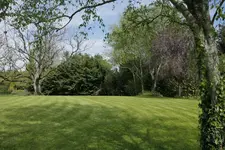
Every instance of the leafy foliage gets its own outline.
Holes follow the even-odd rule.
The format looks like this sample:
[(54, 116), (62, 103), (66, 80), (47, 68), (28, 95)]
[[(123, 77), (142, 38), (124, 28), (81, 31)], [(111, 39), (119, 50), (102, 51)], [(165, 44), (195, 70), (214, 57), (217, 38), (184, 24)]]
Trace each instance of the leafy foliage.
[(96, 56), (92, 57), (87, 55), (76, 54), (68, 59), (58, 66), (55, 69), (43, 82), (43, 91), (45, 94), (54, 95), (87, 95), (98, 94), (101, 90), (101, 85), (103, 84), (106, 74), (110, 69), (110, 65), (100, 56)]
[[(111, 56), (114, 63), (120, 66), (120, 70), (121, 74), (125, 69), (130, 73), (126, 80), (123, 92), (129, 95), (135, 95), (140, 92), (139, 88), (141, 88), (141, 92), (148, 90), (155, 91), (157, 86), (162, 86), (156, 90), (159, 90), (165, 96), (171, 96), (182, 95), (182, 93), (178, 95), (178, 86), (174, 86), (174, 84), (179, 84), (184, 89), (184, 84), (180, 84), (188, 78), (190, 79), (190, 74), (193, 74), (196, 70), (191, 68), (189, 64), (194, 64), (195, 60), (193, 59), (190, 60), (193, 47), (193, 36), (188, 28), (174, 23), (173, 21), (165, 17), (161, 13), (161, 5), (151, 5), (149, 6), (142, 6), (139, 8), (128, 8), (123, 15), (119, 25), (114, 27), (108, 38), (108, 43), (113, 47), (112, 56)], [(178, 14), (171, 8), (167, 8), (168, 15), (173, 12), (175, 19)], [(187, 89), (183, 95), (187, 95)], [(192, 84), (193, 88), (197, 84)], [(191, 76), (193, 80), (196, 77)], [(179, 21), (179, 17), (177, 17), (177, 21)], [(163, 79), (165, 81), (158, 82)], [(162, 83), (165, 85), (158, 85)]]

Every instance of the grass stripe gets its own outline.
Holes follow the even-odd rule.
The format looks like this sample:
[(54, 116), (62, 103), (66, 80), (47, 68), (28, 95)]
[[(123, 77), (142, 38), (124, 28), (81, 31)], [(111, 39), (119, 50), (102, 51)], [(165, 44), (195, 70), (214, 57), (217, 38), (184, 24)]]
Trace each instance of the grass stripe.
[(0, 149), (75, 149), (100, 149), (104, 150), (125, 149), (134, 150), (157, 149), (173, 149), (177, 150), (184, 149), (190, 150), (199, 149), (198, 140), (198, 101), (193, 100), (157, 98), (125, 97), (117, 96), (108, 97), (104, 96), (26, 96), (0, 97)]

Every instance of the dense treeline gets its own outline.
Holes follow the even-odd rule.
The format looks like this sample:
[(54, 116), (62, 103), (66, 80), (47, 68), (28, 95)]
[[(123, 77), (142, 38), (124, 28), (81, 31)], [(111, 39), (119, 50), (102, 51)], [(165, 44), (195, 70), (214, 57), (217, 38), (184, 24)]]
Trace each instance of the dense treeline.
[[(139, 78), (135, 76), (135, 83), (132, 73), (129, 68), (132, 62), (120, 65), (122, 66), (112, 68), (112, 65), (108, 61), (103, 59), (102, 56), (98, 55), (92, 57), (86, 54), (76, 54), (61, 62), (58, 66), (52, 68), (49, 74), (45, 78), (42, 83), (41, 87), (42, 94), (47, 95), (137, 95), (141, 93), (141, 82)], [(2, 80), (0, 88), (1, 94), (5, 94), (16, 93), (16, 91), (20, 91), (25, 90), (34, 93), (32, 82), (29, 78), (22, 78), (22, 79), (15, 81), (17, 82), (5, 81)], [(179, 96), (179, 92), (180, 88), (179, 84), (174, 77), (159, 80), (157, 86), (155, 96)], [(196, 95), (197, 89), (194, 81), (193, 85), (192, 83), (193, 81), (184, 80), (182, 84), (182, 88), (183, 90), (180, 96), (191, 96)], [(145, 91), (151, 91), (152, 86), (153, 82), (151, 78), (151, 75), (147, 73), (149, 71), (147, 65), (142, 68), (145, 74), (143, 79)], [(24, 76), (29, 73), (23, 72)]]
[[(144, 91), (151, 91), (153, 95), (174, 96), (198, 96), (198, 78), (196, 64), (197, 64), (196, 60), (193, 56), (194, 51), (193, 36), (188, 28), (178, 24), (165, 17), (160, 17), (154, 20), (154, 23), (142, 22), (143, 18), (148, 17), (154, 18), (154, 14), (160, 11), (161, 7), (156, 5), (155, 7), (142, 7), (134, 9), (127, 9), (120, 21), (120, 24), (114, 27), (108, 38), (108, 42), (113, 48), (111, 58), (114, 63), (119, 66), (121, 72), (126, 72), (130, 78), (123, 84), (126, 88), (126, 94), (135, 95), (140, 93), (144, 93)], [(166, 13), (173, 13), (178, 23), (180, 21), (177, 13), (170, 9)]]
[[(175, 23), (168, 18), (160, 17), (153, 23), (149, 24), (145, 22), (137, 26), (133, 26), (140, 17), (150, 16), (159, 11), (160, 8), (156, 5), (155, 7), (142, 7), (135, 9), (127, 9), (120, 21), (119, 25), (114, 26), (107, 38), (107, 42), (113, 49), (109, 56), (111, 60), (105, 60), (102, 56), (98, 55), (92, 57), (86, 54), (82, 54), (75, 51), (70, 52), (66, 51), (61, 57), (64, 57), (61, 61), (55, 57), (49, 60), (53, 52), (57, 52), (59, 48), (55, 42), (61, 36), (52, 33), (39, 40), (41, 41), (49, 39), (49, 43), (36, 43), (27, 55), (29, 60), (26, 65), (26, 71), (20, 71), (1, 72), (2, 81), (0, 87), (1, 94), (14, 93), (19, 90), (25, 90), (31, 93), (36, 93), (35, 86), (38, 90), (39, 94), (50, 95), (136, 95), (143, 94), (148, 91), (150, 95), (156, 96), (181, 97), (199, 96), (199, 80), (197, 68), (197, 62), (194, 56), (195, 51), (193, 39), (193, 36), (187, 27)], [(218, 35), (218, 45), (220, 48), (220, 58), (224, 59), (224, 27), (221, 25)], [(45, 54), (41, 60), (36, 61), (35, 55), (39, 56), (35, 49), (45, 45), (51, 47), (51, 50), (46, 49), (42, 50)], [(174, 10), (168, 10), (168, 13), (173, 13), (177, 21), (181, 21)], [(81, 47), (75, 47), (83, 42), (78, 39), (74, 39), (78, 41), (77, 45), (70, 45), (77, 50)], [(220, 68), (222, 74), (224, 69), (223, 61), (221, 61)], [(36, 66), (44, 67), (45, 69), (40, 72)], [(127, 31), (132, 29), (132, 33)]]

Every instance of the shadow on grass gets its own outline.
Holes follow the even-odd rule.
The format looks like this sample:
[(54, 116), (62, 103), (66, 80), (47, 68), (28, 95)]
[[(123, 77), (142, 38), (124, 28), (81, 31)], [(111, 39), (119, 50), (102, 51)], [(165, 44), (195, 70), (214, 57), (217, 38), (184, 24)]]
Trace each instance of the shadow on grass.
[(116, 108), (111, 108), (89, 105), (72, 105), (69, 103), (63, 103), (62, 105), (56, 104), (37, 106), (29, 106), (27, 107), (4, 110), (4, 116), (3, 120), (0, 120), (0, 149), (39, 149), (64, 149), (62, 150), (69, 149), (84, 150), (88, 149), (99, 150), (134, 150), (163, 149), (188, 149), (192, 150), (198, 148), (196, 136), (196, 132), (186, 126), (167, 123), (168, 122), (178, 122), (177, 118), (161, 117), (150, 118), (147, 120), (143, 120), (135, 117), (123, 110)]

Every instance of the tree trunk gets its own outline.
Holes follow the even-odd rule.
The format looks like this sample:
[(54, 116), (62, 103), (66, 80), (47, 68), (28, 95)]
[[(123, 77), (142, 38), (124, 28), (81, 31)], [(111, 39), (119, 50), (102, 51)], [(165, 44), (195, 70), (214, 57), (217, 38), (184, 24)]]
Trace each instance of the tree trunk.
[(151, 90), (151, 92), (155, 92), (157, 82), (158, 81), (154, 80)]
[(143, 79), (141, 79), (141, 92), (143, 95), (144, 91), (144, 86)]
[(38, 86), (38, 95), (41, 95), (42, 94), (41, 83), (39, 81)]
[(178, 88), (178, 97), (181, 97), (182, 95), (182, 87), (179, 83)]
[(151, 90), (151, 92), (155, 92), (155, 90), (157, 86), (158, 77), (159, 73), (160, 70), (162, 65), (160, 64), (157, 68), (157, 69), (155, 72), (154, 69), (151, 73), (150, 72), (153, 83)]
[(135, 96), (137, 93), (136, 82), (135, 73), (132, 71), (133, 80), (134, 84)]
[(143, 74), (142, 61), (140, 59), (140, 76), (141, 88), (141, 92), (143, 95), (144, 91), (144, 85), (143, 78)]
[(40, 80), (36, 79), (35, 78), (33, 83), (34, 91), (34, 95), (41, 95), (41, 87)]
[[(201, 102), (200, 106), (202, 109), (202, 113), (200, 116), (201, 140), (201, 147), (203, 150), (220, 149), (225, 149), (225, 105), (224, 83), (224, 79), (221, 79), (219, 69), (218, 49), (216, 44), (215, 33), (215, 29), (213, 25), (214, 20), (210, 21), (210, 1), (189, 1), (169, 0), (176, 8), (180, 12), (182, 13), (194, 35), (197, 53), (198, 53), (198, 66), (200, 78), (200, 88)], [(224, 1), (221, 1), (221, 6), (218, 6), (218, 11), (223, 5)]]
[(200, 115), (201, 131), (201, 143), (202, 149), (206, 150), (215, 148), (218, 149), (223, 149), (224, 147), (225, 130), (224, 123), (225, 119), (224, 114), (224, 97), (220, 95), (225, 91), (221, 91), (220, 84), (220, 77), (219, 64), (218, 51), (215, 39), (210, 36), (206, 37), (201, 35), (197, 38), (196, 43), (198, 55), (198, 63), (201, 83), (200, 82), (201, 102), (200, 106), (202, 109), (202, 114)]
[(151, 92), (154, 92), (156, 87), (156, 82), (154, 74), (154, 69), (151, 71), (150, 72), (152, 83)]
[(156, 73), (154, 77), (154, 75), (151, 75), (152, 77), (153, 82), (151, 90), (151, 92), (155, 92), (157, 84), (157, 80), (158, 76), (157, 78), (158, 75)]
[(143, 76), (143, 70), (141, 68), (141, 79), (140, 77), (141, 85), (141, 92), (143, 95), (144, 91), (144, 87)]

